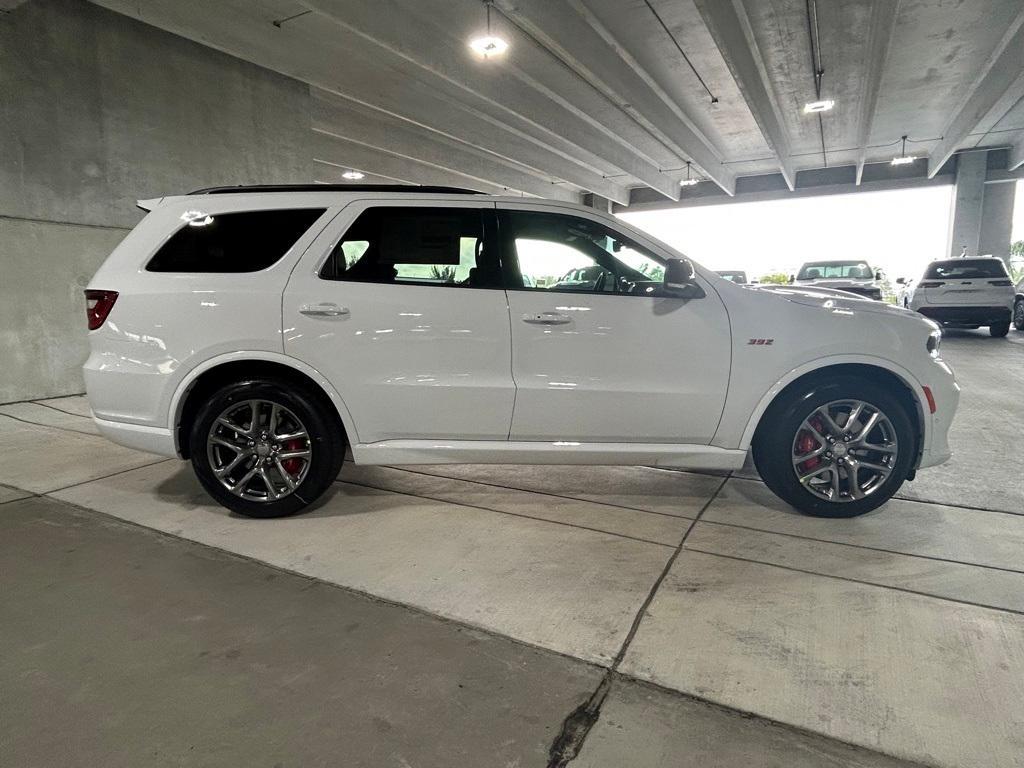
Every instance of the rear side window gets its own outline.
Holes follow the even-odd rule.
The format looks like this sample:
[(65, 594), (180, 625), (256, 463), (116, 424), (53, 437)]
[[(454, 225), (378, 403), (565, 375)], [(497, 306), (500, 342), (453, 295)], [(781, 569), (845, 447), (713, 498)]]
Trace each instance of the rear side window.
[(208, 215), (197, 214), (172, 236), (151, 259), (146, 268), (149, 272), (235, 273), (259, 271), (275, 264), (327, 209), (294, 209), (254, 211)]
[(482, 211), (474, 208), (440, 207), (401, 207), (382, 206), (366, 209), (351, 225), (332, 250), (320, 273), (322, 279), (349, 281), (464, 287), (501, 287), (501, 274), (497, 259), (484, 247), (484, 224)]
[(998, 259), (955, 259), (935, 262), (928, 267), (924, 279), (966, 279), (1007, 278), (1008, 274), (1003, 262)]

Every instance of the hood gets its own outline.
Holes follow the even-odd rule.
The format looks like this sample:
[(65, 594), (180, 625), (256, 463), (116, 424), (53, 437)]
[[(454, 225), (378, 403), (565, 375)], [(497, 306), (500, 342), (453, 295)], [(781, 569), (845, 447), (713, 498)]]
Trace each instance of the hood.
[(856, 312), (866, 312), (911, 318), (920, 318), (917, 313), (894, 305), (819, 285), (779, 285), (761, 284), (750, 289), (766, 293), (771, 293), (796, 304), (819, 307), (823, 309)]

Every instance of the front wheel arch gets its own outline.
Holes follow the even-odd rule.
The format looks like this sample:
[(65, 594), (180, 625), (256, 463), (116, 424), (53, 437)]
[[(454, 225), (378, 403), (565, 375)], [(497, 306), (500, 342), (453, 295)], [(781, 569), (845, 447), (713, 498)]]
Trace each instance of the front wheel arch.
[(780, 404), (787, 402), (795, 391), (810, 389), (817, 383), (831, 380), (838, 376), (851, 376), (860, 378), (892, 389), (906, 405), (917, 436), (916, 454), (913, 467), (917, 468), (924, 446), (924, 411), (921, 403), (910, 385), (894, 372), (879, 366), (860, 363), (844, 363), (828, 365), (808, 372), (796, 378), (775, 395), (760, 416), (752, 437), (751, 444), (757, 440), (758, 433), (771, 419)]

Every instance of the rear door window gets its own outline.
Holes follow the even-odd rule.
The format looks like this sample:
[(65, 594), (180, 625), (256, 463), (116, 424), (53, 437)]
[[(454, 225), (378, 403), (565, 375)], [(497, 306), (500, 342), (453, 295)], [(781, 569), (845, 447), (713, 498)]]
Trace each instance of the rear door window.
[(501, 273), (497, 257), (485, 248), (483, 211), (477, 208), (376, 206), (361, 213), (334, 247), (320, 272), (320, 278), (332, 280), (421, 285), (426, 286), (492, 288), (501, 286)]
[(271, 266), (281, 259), (295, 243), (326, 210), (325, 208), (248, 211), (207, 215), (197, 212), (188, 212), (186, 222), (159, 250), (145, 268), (150, 272), (214, 273), (232, 273), (255, 272)]

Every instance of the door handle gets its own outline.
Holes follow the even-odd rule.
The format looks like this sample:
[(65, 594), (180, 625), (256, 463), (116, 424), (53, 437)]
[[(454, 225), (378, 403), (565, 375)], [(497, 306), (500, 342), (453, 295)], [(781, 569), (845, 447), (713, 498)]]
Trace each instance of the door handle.
[(522, 316), (522, 320), (527, 323), (545, 325), (558, 325), (571, 323), (572, 319), (569, 316), (554, 312), (542, 312), (544, 313), (534, 314), (527, 313)]
[(299, 310), (300, 314), (312, 317), (337, 317), (346, 316), (350, 314), (349, 308), (341, 307), (333, 303), (323, 303), (314, 305), (303, 305)]

